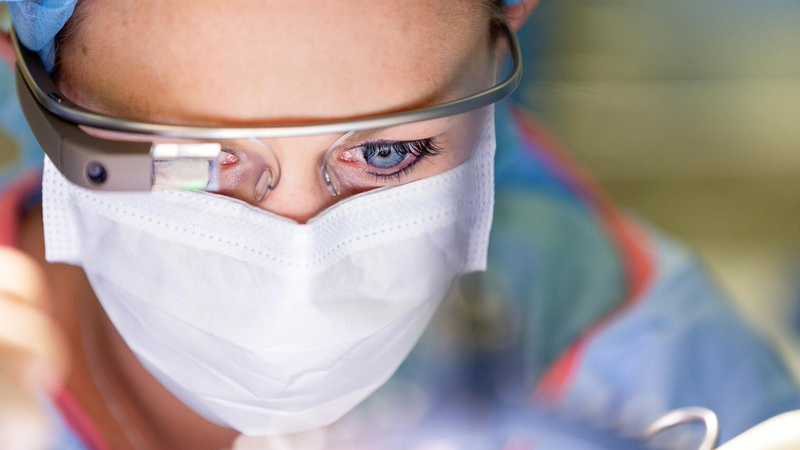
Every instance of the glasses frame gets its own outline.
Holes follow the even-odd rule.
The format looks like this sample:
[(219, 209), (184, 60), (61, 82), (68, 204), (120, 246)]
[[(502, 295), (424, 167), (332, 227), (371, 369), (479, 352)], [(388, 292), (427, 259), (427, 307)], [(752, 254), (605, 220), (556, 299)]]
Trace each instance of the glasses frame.
[(522, 73), (522, 54), (517, 34), (505, 23), (501, 28), (508, 40), (512, 66), (508, 75), (492, 87), (469, 96), (429, 107), (352, 119), (309, 122), (304, 123), (224, 127), (216, 127), (166, 124), (140, 121), (98, 114), (73, 103), (61, 93), (37, 54), (21, 45), (14, 28), (10, 33), (17, 57), (17, 92), (24, 113), (35, 136), (46, 153), (58, 169), (70, 182), (88, 189), (108, 191), (150, 191), (153, 185), (152, 142), (112, 141), (92, 136), (80, 129), (79, 125), (114, 131), (150, 135), (161, 137), (215, 140), (254, 138), (277, 138), (297, 136), (344, 133), (369, 129), (379, 129), (466, 113), (497, 102), (511, 94), (520, 84)]

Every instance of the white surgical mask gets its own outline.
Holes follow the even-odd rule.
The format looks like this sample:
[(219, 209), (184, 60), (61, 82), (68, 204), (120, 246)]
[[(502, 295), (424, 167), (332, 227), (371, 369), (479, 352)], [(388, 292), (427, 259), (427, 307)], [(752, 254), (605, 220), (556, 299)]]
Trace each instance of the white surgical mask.
[(112, 322), (143, 365), (178, 398), (209, 420), (252, 436), (291, 433), (322, 427), (338, 419), (387, 381), (416, 343), (439, 304), (459, 275), (485, 269), (493, 206), (493, 165), (495, 142), (492, 108), (488, 108), (488, 117), (472, 157), (460, 166), (438, 175), (393, 188), (364, 193), (340, 202), (303, 225), (236, 200), (211, 194), (168, 190), (143, 194), (94, 192), (73, 186), (46, 160), (43, 185), (47, 261), (81, 265)]

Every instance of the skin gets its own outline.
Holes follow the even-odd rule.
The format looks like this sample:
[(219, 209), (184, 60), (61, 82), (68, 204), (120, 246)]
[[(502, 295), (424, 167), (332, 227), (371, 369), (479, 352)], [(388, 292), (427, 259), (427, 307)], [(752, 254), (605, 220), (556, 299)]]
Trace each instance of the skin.
[[(299, 2), (290, 7), (265, 5), (262, 1), (232, 1), (172, 2), (89, 2), (79, 14), (83, 18), (62, 52), (59, 86), (74, 102), (105, 114), (170, 123), (216, 124), (252, 124), (356, 117), (423, 106), (460, 97), (487, 87), (494, 71), (486, 8), (474, 0), (401, 2), (394, 0), (369, 1)], [(320, 136), (269, 140), (269, 145), (277, 152), (283, 171), (280, 187), (258, 206), (302, 223), (335, 201), (321, 182), (316, 168), (323, 153), (338, 136)], [(401, 138), (414, 139), (429, 137), (423, 126), (406, 126)], [(453, 150), (436, 161), (449, 168), (460, 162)], [(465, 124), (452, 134), (461, 136), (474, 127)], [(430, 173), (418, 173), (418, 178), (444, 169), (428, 165)], [(153, 14), (154, 9), (164, 10), (162, 14)], [(214, 33), (197, 32), (214, 29)]]
[[(269, 2), (250, 0), (164, 0), (110, 1), (95, 0), (78, 7), (79, 22), (62, 51), (58, 85), (74, 102), (103, 113), (164, 122), (202, 124), (239, 124), (356, 117), (436, 103), (476, 91), (492, 76), (503, 50), (490, 42), (487, 11), (474, 0), (433, 1), (343, 0), (329, 2)], [(65, 386), (97, 425), (114, 450), (154, 450), (184, 448), (216, 450), (229, 447), (239, 433), (207, 422), (171, 395), (139, 363), (107, 319), (80, 268), (45, 262), (41, 210), (33, 209), (23, 217), (17, 250), (0, 249), (0, 448), (12, 450), (44, 450), (48, 433), (44, 416), (32, 392), (34, 387), (52, 393)], [(317, 170), (321, 155), (338, 136), (312, 136), (268, 141), (281, 161), (283, 173), (279, 187), (257, 206), (303, 223), (336, 200), (320, 182)], [(506, 9), (512, 27), (519, 27), (536, 2), (530, 1)], [(459, 163), (465, 156), (441, 154), (417, 178)], [(0, 42), (0, 56), (13, 61), (6, 35)], [(475, 119), (464, 120), (451, 139), (468, 132)], [(410, 129), (403, 132), (422, 137), (430, 131)]]

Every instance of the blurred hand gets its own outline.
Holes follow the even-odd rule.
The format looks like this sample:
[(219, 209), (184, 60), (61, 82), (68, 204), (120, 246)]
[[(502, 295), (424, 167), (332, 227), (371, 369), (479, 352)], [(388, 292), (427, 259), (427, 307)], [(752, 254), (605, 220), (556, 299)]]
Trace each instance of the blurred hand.
[(52, 435), (47, 423), (45, 413), (37, 396), (53, 392), (60, 388), (66, 374), (67, 360), (67, 346), (62, 332), (44, 310), (48, 292), (43, 271), (33, 259), (18, 250), (0, 247), (0, 450), (47, 450)]

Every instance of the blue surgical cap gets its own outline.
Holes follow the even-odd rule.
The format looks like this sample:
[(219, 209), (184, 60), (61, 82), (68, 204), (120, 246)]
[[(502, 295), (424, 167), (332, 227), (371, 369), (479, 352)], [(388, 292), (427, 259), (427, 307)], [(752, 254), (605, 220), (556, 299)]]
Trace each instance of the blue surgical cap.
[(37, 51), (46, 69), (52, 71), (55, 64), (55, 45), (54, 38), (64, 25), (72, 14), (77, 0), (7, 0), (9, 10), (11, 14), (15, 30), (22, 44), (31, 50)]
[[(15, 29), (21, 42), (30, 50), (37, 51), (47, 71), (51, 73), (55, 65), (55, 43), (54, 38), (64, 25), (72, 14), (77, 0), (7, 0)], [(505, 4), (515, 4), (524, 0), (505, 0)]]

